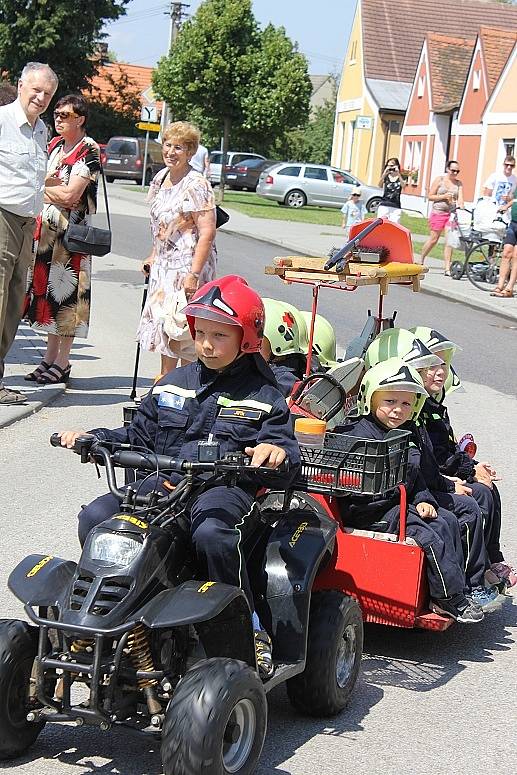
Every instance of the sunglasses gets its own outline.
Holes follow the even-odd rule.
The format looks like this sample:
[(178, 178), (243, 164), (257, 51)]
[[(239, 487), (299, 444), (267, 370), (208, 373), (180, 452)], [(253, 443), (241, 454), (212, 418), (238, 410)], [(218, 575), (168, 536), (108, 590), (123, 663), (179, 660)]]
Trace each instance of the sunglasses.
[(56, 118), (62, 120), (67, 120), (74, 117), (79, 117), (76, 113), (68, 111), (61, 111), (57, 110), (53, 112), (54, 118)]
[(449, 173), (450, 172), (454, 174), (456, 174), (460, 172), (460, 169), (449, 169)]
[(511, 168), (511, 169), (515, 168), (515, 164), (511, 163), (505, 163), (504, 166), (507, 167)]

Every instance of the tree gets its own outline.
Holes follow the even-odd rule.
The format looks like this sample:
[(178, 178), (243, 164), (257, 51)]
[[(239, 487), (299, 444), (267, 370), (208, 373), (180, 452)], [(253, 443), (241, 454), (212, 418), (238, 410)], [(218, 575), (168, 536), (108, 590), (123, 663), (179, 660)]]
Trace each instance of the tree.
[(87, 86), (88, 80), (95, 74), (98, 64), (93, 57), (98, 43), (108, 36), (101, 31), (105, 21), (114, 21), (125, 13), (125, 7), (131, 0), (0, 0), (0, 61), (11, 82), (15, 83), (27, 61), (41, 61), (49, 64), (59, 77), (58, 95), (79, 91)]
[(316, 108), (310, 120), (305, 126), (297, 128), (286, 134), (284, 138), (268, 151), (268, 155), (274, 158), (280, 157), (292, 160), (310, 162), (320, 164), (330, 164), (335, 116), (335, 101), (327, 100), (324, 104)]
[(161, 59), (153, 76), (153, 88), (159, 97), (166, 99), (175, 119), (187, 119), (197, 122), (202, 130), (204, 141), (212, 143), (223, 134), (223, 152), (227, 152), (230, 132), (233, 144), (256, 150), (272, 143), (276, 136), (304, 122), (307, 118), (311, 89), (306, 60), (287, 37), (283, 28), (277, 29), (270, 25), (262, 32), (252, 12), (251, 0), (205, 0), (192, 19), (184, 24), (169, 55)]

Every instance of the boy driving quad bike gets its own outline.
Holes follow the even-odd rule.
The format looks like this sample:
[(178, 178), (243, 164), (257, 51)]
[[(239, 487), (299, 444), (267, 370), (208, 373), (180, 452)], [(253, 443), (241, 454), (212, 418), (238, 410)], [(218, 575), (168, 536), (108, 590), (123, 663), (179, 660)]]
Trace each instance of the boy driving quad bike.
[[(203, 577), (243, 588), (252, 612), (259, 670), (267, 678), (273, 671), (270, 637), (260, 623), (254, 604), (241, 547), (259, 485), (284, 489), (293, 482), (299, 463), (299, 453), (286, 403), (276, 386), (275, 377), (259, 354), (265, 323), (264, 304), (241, 276), (227, 276), (206, 284), (192, 297), (185, 310), (198, 360), (192, 364), (173, 370), (157, 383), (141, 404), (130, 427), (113, 430), (98, 428), (89, 432), (99, 440), (128, 443), (143, 450), (188, 460), (197, 460), (197, 442), (202, 441), (219, 446), (223, 455), (229, 452), (245, 452), (251, 459), (251, 466), (266, 466), (275, 470), (288, 458), (291, 471), (241, 481), (239, 487), (213, 486), (198, 497), (190, 510), (190, 529), (192, 541)], [(109, 492), (84, 507), (79, 515), (79, 538), (82, 546), (91, 529), (119, 511), (119, 501)], [(168, 481), (152, 477), (138, 483), (138, 493), (145, 494), (157, 486), (166, 487), (176, 484), (173, 478)], [(78, 436), (85, 436), (85, 431), (66, 431), (61, 434), (61, 445), (72, 448)]]

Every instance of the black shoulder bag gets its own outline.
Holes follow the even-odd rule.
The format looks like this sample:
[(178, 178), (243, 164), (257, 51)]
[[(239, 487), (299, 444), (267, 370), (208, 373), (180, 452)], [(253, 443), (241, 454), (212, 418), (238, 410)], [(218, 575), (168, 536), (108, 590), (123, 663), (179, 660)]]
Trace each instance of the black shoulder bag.
[(101, 163), (101, 173), (106, 213), (108, 224), (108, 229), (102, 229), (86, 223), (84, 219), (78, 221), (74, 221), (78, 214), (73, 212), (70, 215), (69, 223), (63, 238), (63, 245), (65, 249), (72, 253), (82, 253), (88, 255), (103, 256), (110, 252), (111, 248), (111, 226), (106, 184), (103, 167)]

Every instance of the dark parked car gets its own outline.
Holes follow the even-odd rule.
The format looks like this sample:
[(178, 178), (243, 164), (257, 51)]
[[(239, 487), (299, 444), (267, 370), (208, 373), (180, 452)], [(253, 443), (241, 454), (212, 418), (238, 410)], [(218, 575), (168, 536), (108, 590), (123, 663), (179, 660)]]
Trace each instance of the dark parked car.
[(278, 162), (273, 160), (255, 159), (247, 159), (233, 165), (227, 165), (225, 168), (225, 179), (230, 188), (234, 190), (248, 190), (255, 191), (257, 187), (258, 182), (261, 172)]
[[(116, 179), (128, 179), (141, 183), (144, 164), (145, 142), (144, 138), (124, 137), (119, 136), (110, 138), (105, 151), (106, 155), (106, 161), (104, 167), (107, 181), (112, 182)], [(145, 181), (147, 185), (156, 173), (164, 167), (161, 145), (154, 140), (149, 140), (146, 167)]]

